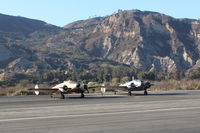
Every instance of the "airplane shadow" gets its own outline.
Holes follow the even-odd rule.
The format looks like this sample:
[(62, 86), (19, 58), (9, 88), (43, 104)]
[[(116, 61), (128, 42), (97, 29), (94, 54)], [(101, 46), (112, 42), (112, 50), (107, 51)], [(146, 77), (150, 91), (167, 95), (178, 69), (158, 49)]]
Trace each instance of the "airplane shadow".
[(90, 97), (92, 96), (88, 97), (87, 96), (83, 98), (79, 97), (65, 97), (68, 99), (113, 99), (122, 98), (126, 96), (120, 96), (114, 95), (116, 96), (94, 96)]
[[(186, 93), (157, 93), (153, 94), (155, 93), (150, 93), (147, 95), (141, 94), (143, 93), (139, 94), (134, 94), (134, 93), (130, 96), (128, 94), (124, 93), (123, 94), (117, 93), (119, 94), (114, 94), (110, 96), (111, 95), (102, 95), (104, 96), (98, 95), (91, 95), (87, 96), (87, 95), (83, 98), (79, 97), (81, 96), (75, 95), (77, 96), (69, 95), (65, 95), (65, 99), (114, 99), (128, 97), (141, 96), (147, 97), (150, 96), (176, 96), (180, 95), (178, 96), (185, 95), (189, 95)], [(52, 98), (56, 99), (60, 99), (59, 96), (55, 96)]]
[(88, 96), (85, 96), (85, 98), (77, 97), (73, 96), (65, 97), (68, 99), (114, 99), (127, 97), (140, 96), (170, 96), (185, 95), (189, 95), (186, 93), (162, 93), (160, 94), (150, 94), (146, 95), (142, 94), (133, 94), (130, 96), (127, 94), (118, 94), (111, 96), (106, 96), (108, 95), (102, 96), (97, 96), (93, 95), (92, 97), (91, 94), (88, 98)]

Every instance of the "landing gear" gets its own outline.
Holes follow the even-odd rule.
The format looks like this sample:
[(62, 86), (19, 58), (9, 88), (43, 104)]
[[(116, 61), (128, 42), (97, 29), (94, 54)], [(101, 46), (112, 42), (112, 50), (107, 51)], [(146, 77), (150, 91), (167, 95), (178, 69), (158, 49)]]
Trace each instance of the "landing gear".
[(53, 98), (53, 94), (52, 95), (51, 93), (50, 98)]
[(128, 95), (131, 96), (132, 94), (132, 92), (130, 91), (128, 91)]
[(84, 98), (85, 96), (83, 92), (81, 94), (81, 98)]
[(61, 99), (65, 99), (65, 96), (62, 92), (61, 95)]
[(148, 95), (148, 94), (147, 90), (144, 90), (144, 95)]

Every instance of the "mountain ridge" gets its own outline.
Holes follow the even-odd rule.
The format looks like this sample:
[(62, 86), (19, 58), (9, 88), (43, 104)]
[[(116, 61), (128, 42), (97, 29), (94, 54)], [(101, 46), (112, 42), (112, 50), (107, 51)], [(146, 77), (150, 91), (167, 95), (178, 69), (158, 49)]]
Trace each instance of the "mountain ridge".
[(99, 67), (124, 65), (127, 67), (134, 67), (143, 71), (163, 71), (167, 73), (170, 73), (178, 71), (186, 71), (193, 68), (199, 67), (200, 57), (200, 21), (193, 19), (177, 19), (160, 13), (154, 12), (135, 10), (129, 10), (125, 11), (119, 10), (117, 13), (104, 17), (91, 18), (86, 20), (82, 20), (71, 23), (63, 27), (59, 27), (45, 23), (46, 22), (18, 17), (8, 16), (0, 14), (0, 22), (0, 71), (1, 69), (0, 77), (3, 77), (9, 73), (31, 73), (44, 70), (55, 70), (60, 69), (65, 70), (70, 69), (74, 69), (82, 67), (85, 69), (98, 69)]

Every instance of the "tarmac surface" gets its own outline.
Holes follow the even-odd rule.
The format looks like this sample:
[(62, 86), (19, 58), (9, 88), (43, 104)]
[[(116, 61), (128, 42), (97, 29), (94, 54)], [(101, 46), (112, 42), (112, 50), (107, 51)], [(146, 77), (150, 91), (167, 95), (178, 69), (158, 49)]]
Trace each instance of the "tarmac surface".
[(62, 132), (71, 133), (191, 133), (200, 133), (200, 91), (152, 91), (145, 97), (142, 92), (137, 92), (132, 96), (128, 96), (124, 93), (117, 95), (108, 95), (102, 96), (99, 94), (86, 94), (84, 98), (80, 98), (80, 95), (69, 95), (65, 100), (59, 99), (59, 94), (55, 98), (51, 98), (47, 95), (35, 96), (18, 96), (10, 97), (0, 96), (0, 133), (58, 133)]

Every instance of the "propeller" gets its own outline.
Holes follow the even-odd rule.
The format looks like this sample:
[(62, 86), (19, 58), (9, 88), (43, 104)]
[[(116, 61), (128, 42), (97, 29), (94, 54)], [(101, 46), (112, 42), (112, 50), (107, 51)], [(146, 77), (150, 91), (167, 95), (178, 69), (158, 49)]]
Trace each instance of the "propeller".
[(64, 92), (65, 91), (69, 88), (65, 85), (63, 87)]
[(84, 89), (89, 93), (88, 86), (86, 85), (84, 85)]
[(78, 83), (76, 87), (79, 88), (80, 87), (80, 83)]
[(135, 87), (135, 84), (133, 83), (131, 83), (130, 87), (133, 88)]

